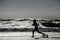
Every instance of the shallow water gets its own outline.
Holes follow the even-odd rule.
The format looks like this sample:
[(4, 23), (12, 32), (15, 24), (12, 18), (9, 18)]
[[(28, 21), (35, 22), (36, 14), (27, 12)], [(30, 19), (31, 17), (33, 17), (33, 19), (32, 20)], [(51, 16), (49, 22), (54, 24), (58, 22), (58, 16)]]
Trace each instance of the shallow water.
[[(60, 40), (60, 33), (54, 32), (44, 32), (44, 33), (49, 35), (49, 38), (41, 38), (42, 35), (36, 32), (35, 33), (35, 38), (30, 37), (32, 36), (32, 33), (30, 32), (0, 32), (0, 40)], [(40, 39), (35, 39), (36, 37)]]

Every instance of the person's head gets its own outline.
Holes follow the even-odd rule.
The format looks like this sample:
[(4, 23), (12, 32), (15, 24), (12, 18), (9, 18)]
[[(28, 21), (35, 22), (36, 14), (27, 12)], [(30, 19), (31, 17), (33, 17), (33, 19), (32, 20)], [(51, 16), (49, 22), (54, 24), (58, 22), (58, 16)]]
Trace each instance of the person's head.
[(34, 18), (33, 23), (36, 23), (36, 19), (35, 20)]
[(34, 19), (35, 21), (37, 20), (35, 19)]

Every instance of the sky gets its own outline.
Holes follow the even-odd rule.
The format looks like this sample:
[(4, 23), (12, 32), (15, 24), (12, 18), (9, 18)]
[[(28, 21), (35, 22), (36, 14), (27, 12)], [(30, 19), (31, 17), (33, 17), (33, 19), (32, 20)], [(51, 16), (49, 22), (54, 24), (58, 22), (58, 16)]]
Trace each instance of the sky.
[(35, 17), (39, 18), (43, 17), (41, 18), (45, 18), (48, 17), (46, 18), (53, 17), (60, 17), (60, 0), (0, 0), (0, 18), (37, 18)]

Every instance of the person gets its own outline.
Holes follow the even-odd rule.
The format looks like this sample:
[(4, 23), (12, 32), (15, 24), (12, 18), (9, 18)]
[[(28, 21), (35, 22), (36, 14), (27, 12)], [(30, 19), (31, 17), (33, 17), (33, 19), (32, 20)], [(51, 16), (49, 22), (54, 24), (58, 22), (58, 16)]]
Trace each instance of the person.
[[(45, 34), (41, 32), (39, 32), (38, 28), (39, 24), (36, 22), (36, 18), (35, 20), (34, 18), (32, 26), (33, 25), (35, 27), (33, 31), (32, 32), (32, 37), (34, 37), (34, 34), (35, 30), (39, 33), (43, 35), (44, 37), (45, 35)], [(48, 35), (47, 34), (47, 36), (48, 36)]]

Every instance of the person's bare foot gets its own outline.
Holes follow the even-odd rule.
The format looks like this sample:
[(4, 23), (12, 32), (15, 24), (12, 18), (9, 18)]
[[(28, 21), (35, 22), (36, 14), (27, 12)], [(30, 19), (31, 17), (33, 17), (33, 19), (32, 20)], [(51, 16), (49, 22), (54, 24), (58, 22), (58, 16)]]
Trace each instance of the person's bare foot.
[(41, 37), (45, 38), (48, 38), (48, 34), (46, 34)]
[(34, 38), (34, 36), (30, 36), (33, 38)]

